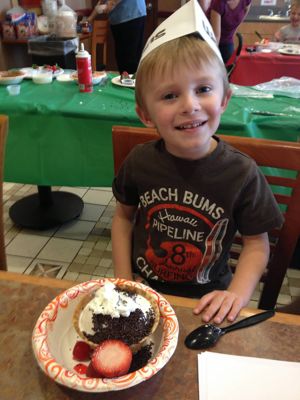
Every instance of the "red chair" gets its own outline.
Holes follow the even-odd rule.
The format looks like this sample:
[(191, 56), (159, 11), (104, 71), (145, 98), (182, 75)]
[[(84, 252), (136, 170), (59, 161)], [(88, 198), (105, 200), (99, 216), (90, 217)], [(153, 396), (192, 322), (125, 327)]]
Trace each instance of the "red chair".
[(3, 179), (4, 157), (5, 143), (6, 137), (8, 130), (8, 117), (4, 115), (0, 115), (0, 183), (1, 181), (0, 190), (0, 246), (0, 270), (7, 270), (6, 260), (5, 247), (4, 235), (3, 212)]
[(228, 79), (230, 79), (230, 77), (235, 67), (239, 57), (242, 50), (243, 44), (243, 38), (241, 33), (237, 32), (236, 31), (237, 45), (237, 46), (233, 54), (226, 64), (226, 67)]
[[(275, 197), (280, 206), (285, 208), (284, 214), (285, 222), (281, 229), (276, 229), (269, 233), (270, 239), (270, 257), (268, 265), (261, 279), (264, 283), (259, 302), (258, 308), (265, 309), (274, 309), (287, 270), (292, 259), (300, 232), (300, 143), (241, 137), (235, 136), (219, 135), (222, 139), (254, 159), (258, 166), (268, 167), (272, 167), (273, 175), (265, 174), (269, 184), (290, 189), (291, 194), (275, 194)], [(146, 128), (122, 126), (114, 126), (112, 130), (114, 165), (115, 174), (127, 155), (136, 144), (158, 139), (158, 134), (156, 130), (152, 128)], [(231, 254), (231, 265), (233, 270), (241, 248), (241, 243), (238, 235), (232, 247)], [(292, 178), (283, 177), (277, 169), (283, 169), (296, 172), (296, 177)]]

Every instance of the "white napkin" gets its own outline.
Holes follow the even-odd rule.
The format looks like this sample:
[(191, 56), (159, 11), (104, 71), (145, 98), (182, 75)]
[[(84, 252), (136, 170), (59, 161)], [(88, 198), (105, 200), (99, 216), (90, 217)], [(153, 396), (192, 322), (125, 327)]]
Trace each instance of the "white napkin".
[(300, 363), (296, 362), (279, 361), (267, 359), (214, 353), (210, 352), (205, 352), (198, 355), (198, 366), (199, 396), (200, 400), (258, 400), (262, 399), (267, 400), (300, 400)]

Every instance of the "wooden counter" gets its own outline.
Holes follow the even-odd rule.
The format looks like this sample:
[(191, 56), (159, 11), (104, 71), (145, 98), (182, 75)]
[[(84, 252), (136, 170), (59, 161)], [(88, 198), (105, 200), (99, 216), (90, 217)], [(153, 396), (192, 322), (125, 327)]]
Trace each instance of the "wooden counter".
[[(173, 356), (163, 369), (150, 379), (131, 388), (125, 390), (95, 394), (80, 392), (58, 385), (41, 372), (35, 360), (31, 346), (31, 334), (36, 321), (45, 307), (55, 296), (68, 287), (73, 286), (76, 282), (70, 282), (29, 276), (4, 272), (0, 272), (0, 300), (1, 304), (0, 323), (0, 341), (2, 346), (0, 356), (0, 374), (1, 400), (99, 400), (141, 400), (176, 400), (198, 400), (197, 354), (201, 352), (187, 349), (184, 345), (184, 339), (188, 333), (201, 323), (200, 317), (192, 315), (193, 300), (166, 296), (174, 307), (179, 323), (179, 338), (177, 348)], [(238, 330), (224, 336), (210, 351), (222, 353), (292, 361), (299, 361), (300, 351), (299, 329), (300, 317), (286, 314), (276, 314), (273, 318), (260, 324), (244, 329)], [(256, 310), (244, 309), (242, 315), (244, 316), (258, 312)]]
[(255, 31), (259, 32), (262, 37), (270, 40), (270, 41), (274, 40), (274, 35), (280, 28), (289, 22), (277, 22), (255, 21), (250, 22), (246, 21), (239, 26), (238, 30), (243, 36), (243, 43), (246, 45), (251, 45), (260, 40), (255, 33)]

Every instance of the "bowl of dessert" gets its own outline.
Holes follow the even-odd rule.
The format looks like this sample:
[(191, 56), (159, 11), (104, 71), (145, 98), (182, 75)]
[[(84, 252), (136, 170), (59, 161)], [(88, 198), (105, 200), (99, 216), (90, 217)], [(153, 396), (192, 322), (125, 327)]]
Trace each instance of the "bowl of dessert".
[(39, 366), (46, 375), (60, 384), (79, 391), (98, 393), (125, 389), (149, 379), (165, 366), (175, 351), (178, 339), (178, 321), (174, 311), (168, 301), (153, 289), (140, 283), (119, 279), (99, 279), (82, 283), (67, 290), (55, 298), (43, 311), (37, 321), (32, 334), (32, 344), (35, 357)]
[(21, 83), (25, 76), (25, 75), (22, 71), (18, 70), (11, 70), (7, 71), (0, 71), (0, 84), (3, 85), (13, 85)]

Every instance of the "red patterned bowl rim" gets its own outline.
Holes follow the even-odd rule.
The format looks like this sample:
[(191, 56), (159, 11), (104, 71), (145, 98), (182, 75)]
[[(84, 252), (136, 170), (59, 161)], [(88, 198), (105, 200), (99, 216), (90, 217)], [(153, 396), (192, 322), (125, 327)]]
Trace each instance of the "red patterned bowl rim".
[[(178, 321), (175, 312), (170, 304), (166, 299), (153, 289), (140, 283), (129, 281), (122, 279), (105, 278), (101, 279), (96, 279), (81, 283), (68, 289), (54, 298), (46, 307), (38, 318), (32, 334), (32, 343), (34, 354), (39, 366), (46, 375), (60, 384), (79, 391), (96, 393), (126, 389), (149, 379), (165, 366), (173, 354), (176, 348), (178, 340), (179, 328)], [(162, 342), (157, 353), (145, 367), (133, 372), (120, 377), (111, 379), (103, 378), (89, 378), (81, 376), (74, 371), (69, 370), (57, 362), (49, 347), (48, 338), (49, 327), (53, 327), (58, 315), (62, 310), (66, 310), (71, 302), (95, 290), (103, 285), (107, 281), (117, 284), (125, 283), (134, 287), (138, 287), (150, 293), (156, 300), (160, 311), (162, 328)], [(72, 323), (72, 315), (70, 315), (70, 323)]]

